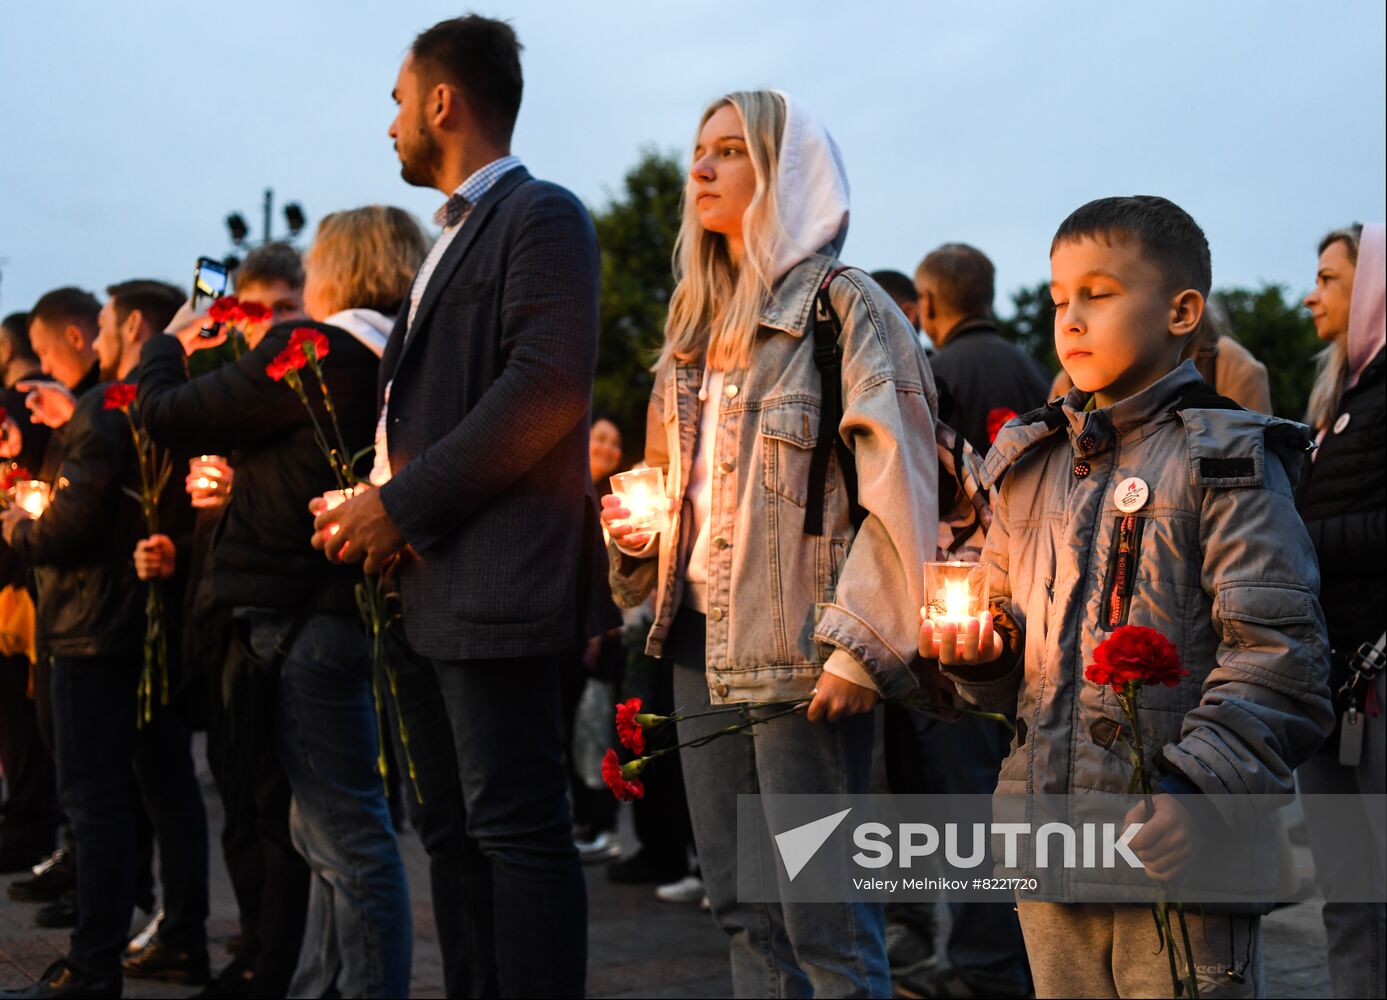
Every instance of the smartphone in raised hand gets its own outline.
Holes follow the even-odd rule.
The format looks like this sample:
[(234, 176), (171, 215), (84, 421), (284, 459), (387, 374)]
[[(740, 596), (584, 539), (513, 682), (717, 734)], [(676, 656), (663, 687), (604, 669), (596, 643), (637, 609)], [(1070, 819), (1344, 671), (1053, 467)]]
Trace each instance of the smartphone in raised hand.
[[(192, 305), (195, 312), (199, 311), (227, 293), (228, 271), (224, 263), (205, 256), (199, 258), (195, 270), (193, 282)], [(206, 339), (217, 335), (216, 324), (212, 324), (201, 331), (200, 335)]]

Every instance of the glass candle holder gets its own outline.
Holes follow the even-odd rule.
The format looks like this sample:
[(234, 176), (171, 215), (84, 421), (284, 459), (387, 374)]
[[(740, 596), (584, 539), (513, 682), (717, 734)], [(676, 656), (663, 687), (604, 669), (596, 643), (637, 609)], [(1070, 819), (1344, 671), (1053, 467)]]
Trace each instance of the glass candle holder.
[(665, 495), (662, 470), (658, 468), (641, 468), (613, 475), (611, 480), (613, 493), (631, 514), (625, 523), (641, 531), (657, 534), (664, 526), (668, 509), (668, 501)]
[[(326, 510), (330, 511), (338, 507), (357, 494), (357, 487), (348, 487), (350, 488), (327, 491), (323, 495)], [(339, 525), (333, 524), (328, 527), (328, 535), (335, 535), (340, 529)]]
[(25, 510), (31, 517), (36, 518), (40, 517), (50, 504), (50, 487), (48, 483), (36, 480), (21, 480), (15, 482), (11, 488), (11, 494), (15, 505)]
[(222, 479), (222, 466), (227, 465), (226, 457), (215, 455), (202, 455), (189, 459), (190, 474), (197, 477), (193, 484), (196, 488), (205, 490), (214, 488)]
[(936, 625), (951, 624), (961, 628), (971, 621), (977, 620), (980, 614), (990, 607), (990, 567), (984, 564), (956, 561), (943, 562), (928, 562), (924, 564), (924, 592), (926, 615)]

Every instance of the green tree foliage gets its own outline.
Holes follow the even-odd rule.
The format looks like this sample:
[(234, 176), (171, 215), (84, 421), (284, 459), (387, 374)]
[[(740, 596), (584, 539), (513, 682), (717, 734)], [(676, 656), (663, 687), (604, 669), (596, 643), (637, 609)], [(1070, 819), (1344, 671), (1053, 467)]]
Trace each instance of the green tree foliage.
[(1215, 291), (1214, 298), (1224, 309), (1228, 318), (1229, 333), (1267, 367), (1274, 413), (1295, 420), (1303, 420), (1315, 373), (1314, 355), (1322, 348), (1307, 312), (1295, 300), (1287, 301), (1285, 286), (1266, 283), (1258, 290), (1232, 288)]
[[(1296, 300), (1288, 300), (1286, 287), (1268, 283), (1257, 289), (1227, 288), (1214, 291), (1213, 297), (1226, 313), (1228, 332), (1267, 367), (1274, 411), (1280, 416), (1302, 420), (1314, 379), (1314, 355), (1321, 347), (1307, 313)], [(1053, 307), (1046, 283), (1021, 288), (1012, 295), (1013, 315), (998, 321), (1001, 332), (1055, 374), (1061, 368), (1053, 347)]]
[(1048, 372), (1057, 373), (1061, 367), (1054, 349), (1053, 322), (1055, 313), (1047, 281), (1023, 287), (1012, 294), (1013, 315), (998, 319), (999, 332), (1042, 364)]
[(646, 409), (652, 385), (650, 368), (661, 346), (667, 307), (673, 284), (671, 258), (679, 224), (684, 175), (682, 164), (674, 156), (646, 149), (637, 165), (626, 174), (620, 193), (593, 215), (602, 255), (599, 356), (594, 391), (594, 414), (614, 418), (623, 433), (626, 463), (634, 462), (642, 456)]

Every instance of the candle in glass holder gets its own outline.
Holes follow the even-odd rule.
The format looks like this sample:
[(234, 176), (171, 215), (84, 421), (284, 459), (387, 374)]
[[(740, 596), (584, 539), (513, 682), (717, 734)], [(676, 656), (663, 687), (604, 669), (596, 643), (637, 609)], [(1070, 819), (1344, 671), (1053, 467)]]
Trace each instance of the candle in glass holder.
[(50, 488), (48, 483), (36, 480), (21, 480), (15, 482), (10, 489), (15, 504), (26, 511), (31, 517), (36, 518), (42, 515), (49, 505), (50, 499)]
[(662, 470), (658, 468), (640, 468), (611, 476), (613, 493), (630, 515), (625, 523), (640, 531), (656, 533), (663, 528), (668, 508), (668, 501), (665, 495)]
[[(325, 503), (325, 509), (329, 511), (335, 509), (357, 494), (357, 490), (354, 486), (349, 488), (328, 491), (323, 494), (323, 499)], [(328, 529), (329, 535), (335, 535), (340, 530), (340, 526), (336, 524), (331, 524)]]
[(190, 474), (197, 476), (193, 483), (195, 488), (205, 490), (212, 489), (220, 483), (222, 475), (222, 466), (226, 464), (226, 460), (223, 456), (213, 455), (202, 455), (189, 459)]
[(927, 562), (924, 566), (924, 592), (927, 617), (936, 625), (951, 624), (961, 629), (989, 608), (990, 592), (989, 567), (983, 564), (955, 561), (945, 562)]

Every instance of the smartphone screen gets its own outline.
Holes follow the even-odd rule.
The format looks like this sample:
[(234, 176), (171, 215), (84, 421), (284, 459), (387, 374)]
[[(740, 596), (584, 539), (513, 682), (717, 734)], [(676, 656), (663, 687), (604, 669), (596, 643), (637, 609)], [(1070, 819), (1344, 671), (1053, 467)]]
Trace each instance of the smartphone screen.
[(224, 264), (208, 257), (200, 257), (195, 270), (192, 299), (193, 309), (201, 309), (226, 293), (228, 274)]

